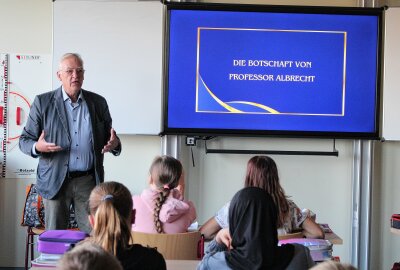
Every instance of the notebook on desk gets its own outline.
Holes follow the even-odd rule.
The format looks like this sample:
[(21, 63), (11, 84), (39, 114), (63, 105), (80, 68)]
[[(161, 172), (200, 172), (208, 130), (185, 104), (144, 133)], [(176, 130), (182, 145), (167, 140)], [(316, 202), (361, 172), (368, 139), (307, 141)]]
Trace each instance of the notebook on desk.
[(295, 243), (300, 244), (306, 247), (310, 250), (310, 254), (313, 260), (313, 261), (317, 262), (332, 259), (332, 248), (333, 244), (328, 240), (320, 239), (316, 239), (300, 238), (298, 239), (290, 239), (280, 240), (278, 244), (280, 246), (286, 244), (291, 244)]

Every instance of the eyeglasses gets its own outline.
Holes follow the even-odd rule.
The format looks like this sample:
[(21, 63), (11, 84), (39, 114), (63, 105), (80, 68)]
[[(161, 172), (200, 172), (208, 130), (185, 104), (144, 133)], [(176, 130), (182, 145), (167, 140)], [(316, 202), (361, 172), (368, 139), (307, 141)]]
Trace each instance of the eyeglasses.
[(77, 68), (75, 69), (71, 69), (61, 70), (61, 71), (66, 73), (68, 76), (72, 76), (75, 71), (77, 75), (81, 75), (86, 71), (82, 68)]

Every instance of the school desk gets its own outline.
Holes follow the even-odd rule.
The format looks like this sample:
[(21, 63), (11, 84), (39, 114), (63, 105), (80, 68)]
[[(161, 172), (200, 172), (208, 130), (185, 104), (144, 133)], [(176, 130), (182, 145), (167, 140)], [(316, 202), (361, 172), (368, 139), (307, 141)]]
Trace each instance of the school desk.
[[(198, 265), (200, 261), (198, 260), (166, 260), (167, 270), (196, 270), (197, 266)], [(29, 269), (31, 270), (49, 270), (54, 269), (56, 268), (44, 267), (36, 267), (34, 266)]]

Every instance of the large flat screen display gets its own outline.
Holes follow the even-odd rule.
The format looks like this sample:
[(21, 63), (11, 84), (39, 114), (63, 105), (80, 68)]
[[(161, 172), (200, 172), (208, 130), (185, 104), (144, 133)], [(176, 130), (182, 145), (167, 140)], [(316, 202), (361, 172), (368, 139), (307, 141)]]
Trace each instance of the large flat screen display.
[(382, 13), (381, 9), (275, 6), (266, 6), (174, 3), (167, 5), (166, 34), (163, 134), (212, 135), (256, 135), (361, 138), (375, 139), (379, 137), (379, 113)]

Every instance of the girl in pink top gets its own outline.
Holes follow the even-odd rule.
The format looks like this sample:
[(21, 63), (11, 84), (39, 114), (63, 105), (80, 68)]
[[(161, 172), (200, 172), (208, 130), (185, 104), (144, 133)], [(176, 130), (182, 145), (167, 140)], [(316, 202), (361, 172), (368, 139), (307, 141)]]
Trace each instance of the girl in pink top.
[(179, 233), (186, 232), (188, 227), (196, 218), (196, 211), (192, 202), (184, 200), (183, 196), (184, 182), (183, 168), (179, 160), (169, 156), (160, 156), (155, 158), (150, 168), (149, 182), (150, 188), (143, 191), (141, 195), (133, 196), (133, 204), (136, 211), (136, 215), (135, 222), (132, 226), (132, 230), (149, 233)]

